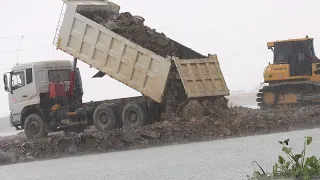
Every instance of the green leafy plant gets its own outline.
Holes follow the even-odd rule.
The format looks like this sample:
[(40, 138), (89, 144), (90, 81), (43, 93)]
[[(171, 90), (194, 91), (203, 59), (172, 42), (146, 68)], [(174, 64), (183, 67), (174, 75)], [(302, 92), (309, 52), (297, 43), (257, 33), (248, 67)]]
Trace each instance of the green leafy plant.
[(252, 180), (278, 179), (287, 179), (304, 180), (308, 180), (316, 178), (320, 178), (320, 160), (314, 156), (306, 157), (306, 152), (307, 146), (312, 143), (313, 138), (308, 136), (309, 137), (305, 137), (304, 148), (301, 153), (295, 154), (292, 151), (292, 147), (289, 147), (289, 139), (284, 140), (279, 142), (282, 146), (282, 151), (286, 154), (287, 160), (282, 156), (278, 156), (278, 161), (273, 167), (273, 172), (268, 174), (264, 172), (264, 171), (259, 164), (255, 162), (260, 168), (262, 172), (256, 171), (254, 173)]

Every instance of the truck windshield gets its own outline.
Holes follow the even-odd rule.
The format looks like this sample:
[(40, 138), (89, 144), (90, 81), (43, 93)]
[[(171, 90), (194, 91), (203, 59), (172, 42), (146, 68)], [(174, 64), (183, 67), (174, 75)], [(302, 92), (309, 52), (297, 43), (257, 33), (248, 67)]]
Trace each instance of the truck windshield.
[(55, 81), (55, 82), (62, 81), (70, 81), (70, 74), (71, 70), (69, 69), (62, 69), (58, 70), (49, 70), (48, 73), (49, 80), (50, 82)]

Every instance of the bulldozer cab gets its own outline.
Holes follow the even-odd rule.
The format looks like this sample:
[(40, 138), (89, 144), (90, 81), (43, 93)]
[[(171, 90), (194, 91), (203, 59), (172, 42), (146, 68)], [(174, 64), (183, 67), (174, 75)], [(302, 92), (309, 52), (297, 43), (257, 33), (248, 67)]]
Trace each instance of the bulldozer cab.
[(313, 42), (313, 38), (311, 38), (305, 37), (307, 38), (295, 39), (284, 40), (282, 41), (268, 42), (268, 47), (270, 50), (271, 48), (274, 53), (273, 64), (289, 64), (290, 66), (290, 76), (312, 76), (312, 63), (316, 62), (320, 62), (318, 58), (316, 56), (314, 50)]

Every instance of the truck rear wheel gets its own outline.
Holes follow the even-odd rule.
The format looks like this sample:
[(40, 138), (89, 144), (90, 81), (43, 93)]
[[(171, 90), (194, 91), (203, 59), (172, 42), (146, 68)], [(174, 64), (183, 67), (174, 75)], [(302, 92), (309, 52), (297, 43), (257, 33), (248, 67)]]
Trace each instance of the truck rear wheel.
[(100, 131), (104, 131), (108, 129), (112, 129), (116, 128), (118, 121), (117, 115), (114, 109), (111, 105), (104, 104), (100, 104), (95, 110), (93, 114), (93, 118), (94, 126)]
[(146, 109), (141, 106), (141, 105), (134, 103), (129, 103), (131, 104), (127, 104), (123, 109), (122, 114), (122, 119), (124, 126), (129, 127), (139, 127), (143, 126), (147, 124), (147, 116)]
[(37, 114), (30, 114), (26, 119), (24, 123), (24, 129), (25, 135), (26, 135), (28, 139), (38, 139), (46, 137), (48, 134), (45, 130), (45, 125), (42, 118)]

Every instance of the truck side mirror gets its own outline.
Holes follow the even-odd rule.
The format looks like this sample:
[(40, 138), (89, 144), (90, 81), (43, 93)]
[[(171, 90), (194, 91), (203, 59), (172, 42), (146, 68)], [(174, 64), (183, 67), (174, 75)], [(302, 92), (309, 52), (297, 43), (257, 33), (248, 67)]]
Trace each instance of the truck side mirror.
[(11, 88), (9, 86), (8, 76), (6, 76), (10, 73), (6, 73), (3, 75), (4, 87), (5, 91), (7, 92), (11, 92)]
[(3, 75), (4, 87), (6, 92), (9, 92), (8, 83), (8, 79), (6, 74)]

